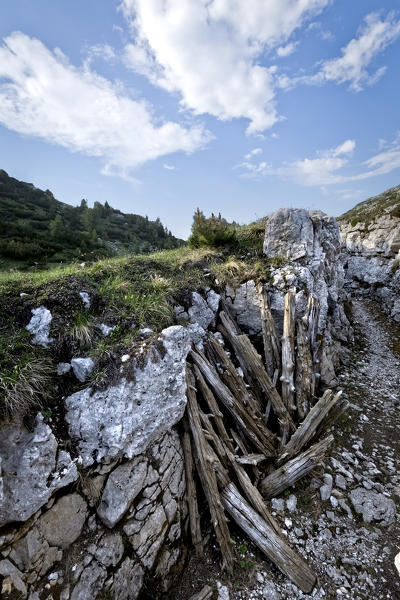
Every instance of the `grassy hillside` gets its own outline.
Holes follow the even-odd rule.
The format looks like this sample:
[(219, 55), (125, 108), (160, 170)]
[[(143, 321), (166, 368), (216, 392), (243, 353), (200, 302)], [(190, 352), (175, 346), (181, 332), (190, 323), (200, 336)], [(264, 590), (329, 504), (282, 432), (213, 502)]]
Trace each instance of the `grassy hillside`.
[(395, 187), (387, 190), (378, 196), (372, 197), (358, 204), (353, 208), (339, 217), (338, 220), (347, 221), (353, 226), (360, 222), (367, 224), (374, 222), (377, 219), (385, 214), (388, 214), (395, 217), (400, 217), (400, 186)]
[(96, 201), (93, 208), (88, 208), (86, 201), (82, 200), (80, 206), (74, 207), (58, 201), (49, 190), (43, 191), (29, 184), (10, 177), (5, 171), (0, 170), (0, 261), (0, 268), (16, 262), (29, 264), (94, 259), (125, 253), (144, 253), (156, 250), (180, 247), (184, 243), (175, 237), (163, 226), (159, 220), (151, 221), (146, 217), (133, 214), (125, 214), (113, 208), (106, 202), (104, 206)]

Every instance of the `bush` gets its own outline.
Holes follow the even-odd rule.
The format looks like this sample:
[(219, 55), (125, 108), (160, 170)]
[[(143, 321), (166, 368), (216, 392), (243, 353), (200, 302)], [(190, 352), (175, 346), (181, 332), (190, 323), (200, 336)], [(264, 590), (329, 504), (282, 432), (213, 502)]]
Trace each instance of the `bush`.
[(211, 218), (206, 218), (198, 208), (193, 218), (192, 233), (188, 240), (190, 245), (195, 248), (206, 247), (219, 247), (234, 244), (236, 240), (235, 227), (234, 225), (227, 222), (220, 214), (216, 217), (212, 212)]

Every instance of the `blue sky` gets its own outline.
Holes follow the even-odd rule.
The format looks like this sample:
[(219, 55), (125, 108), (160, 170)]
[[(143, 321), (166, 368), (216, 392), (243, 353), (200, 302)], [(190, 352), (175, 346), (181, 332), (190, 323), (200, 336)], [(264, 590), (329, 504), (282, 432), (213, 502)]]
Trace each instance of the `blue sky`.
[(157, 217), (176, 235), (187, 237), (196, 207), (207, 213), (220, 211), (227, 218), (244, 224), (284, 206), (313, 208), (338, 216), (358, 202), (400, 183), (400, 13), (397, 2), (381, 0), (127, 0), (2, 0), (0, 22), (0, 166), (11, 175), (52, 191), (59, 200), (76, 205), (81, 198), (108, 203), (122, 210)]

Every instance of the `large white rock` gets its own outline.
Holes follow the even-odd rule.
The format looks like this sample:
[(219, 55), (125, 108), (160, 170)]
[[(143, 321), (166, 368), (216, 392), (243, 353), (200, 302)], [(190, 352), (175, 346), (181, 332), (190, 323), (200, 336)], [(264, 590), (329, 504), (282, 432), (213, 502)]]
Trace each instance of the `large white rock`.
[(40, 345), (46, 347), (54, 340), (49, 337), (52, 318), (51, 312), (43, 306), (31, 310), (32, 314), (32, 318), (26, 328), (33, 336), (32, 342), (37, 345)]
[(49, 426), (44, 423), (40, 412), (36, 421), (36, 426), (33, 432), (29, 432), (22, 424), (9, 424), (2, 428), (0, 439), (1, 477), (3, 484), (3, 497), (0, 503), (0, 526), (13, 521), (25, 521), (44, 505), (55, 491), (69, 484), (77, 479), (77, 470), (68, 453), (64, 451), (57, 452), (58, 444)]
[(130, 374), (106, 389), (95, 392), (90, 388), (75, 393), (65, 399), (66, 419), (71, 437), (76, 440), (85, 466), (101, 461), (123, 456), (130, 458), (138, 455), (182, 418), (186, 404), (186, 388), (185, 371), (186, 359), (190, 346), (190, 335), (183, 326), (173, 326), (163, 331), (156, 345), (151, 346), (148, 355), (135, 363)]
[(85, 358), (81, 357), (71, 359), (71, 364), (74, 374), (79, 381), (83, 383), (86, 381), (91, 374), (94, 368), (94, 361), (89, 357)]

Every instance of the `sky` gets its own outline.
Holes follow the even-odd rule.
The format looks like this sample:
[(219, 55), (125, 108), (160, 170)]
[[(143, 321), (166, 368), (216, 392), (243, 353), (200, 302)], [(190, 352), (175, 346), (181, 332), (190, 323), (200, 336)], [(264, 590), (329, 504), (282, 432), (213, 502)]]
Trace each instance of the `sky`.
[(207, 215), (220, 212), (227, 220), (245, 224), (285, 206), (318, 209), (337, 216), (361, 201), (400, 183), (400, 5), (395, 0), (172, 0), (0, 0), (0, 166), (12, 176), (52, 191), (60, 201), (75, 205), (84, 197), (90, 202), (106, 202), (125, 212), (158, 217), (176, 236), (188, 237), (194, 212), (198, 206)]

